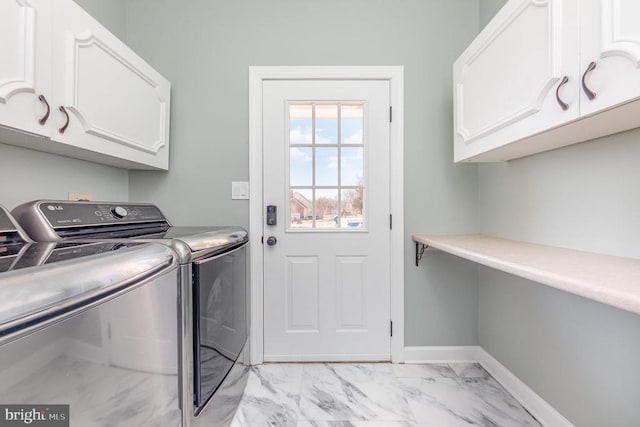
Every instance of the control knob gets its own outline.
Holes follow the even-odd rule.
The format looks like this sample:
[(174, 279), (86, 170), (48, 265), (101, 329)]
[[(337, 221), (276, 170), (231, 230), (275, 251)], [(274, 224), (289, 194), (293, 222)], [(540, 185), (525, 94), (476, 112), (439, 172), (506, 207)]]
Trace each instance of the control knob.
[(125, 218), (128, 214), (127, 210), (124, 208), (120, 206), (116, 206), (111, 209), (111, 212), (115, 218), (121, 219)]

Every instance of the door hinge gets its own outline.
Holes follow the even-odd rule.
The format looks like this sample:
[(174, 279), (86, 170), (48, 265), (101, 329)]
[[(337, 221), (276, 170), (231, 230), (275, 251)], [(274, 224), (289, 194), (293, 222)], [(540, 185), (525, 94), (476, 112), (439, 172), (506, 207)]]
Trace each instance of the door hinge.
[(393, 116), (392, 110), (392, 106), (390, 106), (389, 109), (389, 120), (391, 124)]
[(264, 236), (262, 236), (261, 239), (261, 244), (264, 244)]
[(391, 231), (393, 227), (393, 223), (392, 214), (389, 215), (390, 219), (389, 226), (390, 224), (390, 229)]
[(392, 338), (393, 334), (393, 323), (394, 322), (390, 321), (390, 335)]

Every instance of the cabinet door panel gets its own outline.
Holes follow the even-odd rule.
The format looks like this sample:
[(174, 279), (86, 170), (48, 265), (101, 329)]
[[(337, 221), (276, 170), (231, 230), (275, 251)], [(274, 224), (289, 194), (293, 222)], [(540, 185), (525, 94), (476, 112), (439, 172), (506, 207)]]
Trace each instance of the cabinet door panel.
[(636, 0), (584, 0), (582, 15), (582, 55), (581, 59), (582, 71), (586, 70), (590, 62), (595, 61), (597, 67), (584, 79), (587, 85), (597, 96), (591, 101), (582, 91), (581, 108), (582, 114), (590, 114), (640, 97), (640, 19), (640, 2)]
[[(499, 13), (456, 62), (454, 66), (454, 84), (455, 106), (454, 110), (455, 154), (456, 161), (463, 160), (574, 119), (578, 117), (577, 81), (579, 36), (578, 29), (578, 7), (576, 1), (542, 0), (511, 0)], [(564, 112), (556, 98), (556, 88), (563, 76), (569, 76), (569, 81), (558, 94), (570, 107)]]
[[(69, 126), (65, 132), (54, 131), (52, 139), (88, 150), (164, 169), (168, 167), (169, 117), (170, 85), (163, 77), (141, 59), (130, 49), (71, 1), (61, 1), (61, 8), (56, 5), (53, 38), (55, 94), (56, 101), (67, 109), (70, 117)], [(58, 114), (58, 123), (61, 127), (64, 114)]]
[(50, 47), (47, 43), (51, 24), (50, 7), (51, 2), (20, 0), (6, 0), (0, 3), (0, 14), (3, 18), (3, 23), (0, 27), (0, 93), (0, 125), (19, 129), (36, 134), (46, 135), (49, 131), (47, 126), (38, 123), (38, 119), (44, 116), (47, 108), (37, 99), (40, 94), (49, 99), (51, 74), (50, 61)]

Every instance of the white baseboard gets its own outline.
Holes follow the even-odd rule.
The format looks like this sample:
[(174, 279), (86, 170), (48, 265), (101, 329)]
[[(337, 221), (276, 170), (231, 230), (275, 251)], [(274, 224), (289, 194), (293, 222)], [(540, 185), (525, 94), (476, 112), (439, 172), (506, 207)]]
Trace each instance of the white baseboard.
[(445, 363), (478, 362), (520, 403), (545, 427), (573, 427), (571, 423), (540, 396), (480, 346), (427, 346), (425, 347), (405, 347), (405, 363)]
[(497, 360), (482, 348), (478, 346), (478, 362), (519, 402), (544, 426), (553, 427), (572, 427), (573, 425), (547, 402)]
[(279, 363), (277, 362), (389, 362), (391, 359), (390, 354), (353, 354), (347, 355), (343, 354), (291, 355), (271, 355), (265, 354), (262, 360), (266, 363), (271, 362)]
[(420, 347), (405, 347), (404, 351), (405, 363), (437, 363), (460, 362), (474, 362), (478, 361), (478, 356), (479, 346), (424, 346)]

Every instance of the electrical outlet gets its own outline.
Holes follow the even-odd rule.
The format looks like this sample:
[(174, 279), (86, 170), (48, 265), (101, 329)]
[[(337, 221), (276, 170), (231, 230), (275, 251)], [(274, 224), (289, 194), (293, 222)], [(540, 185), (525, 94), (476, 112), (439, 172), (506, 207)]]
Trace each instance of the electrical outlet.
[(68, 195), (68, 200), (75, 201), (91, 201), (92, 199), (92, 195), (91, 193), (83, 192), (69, 192)]

